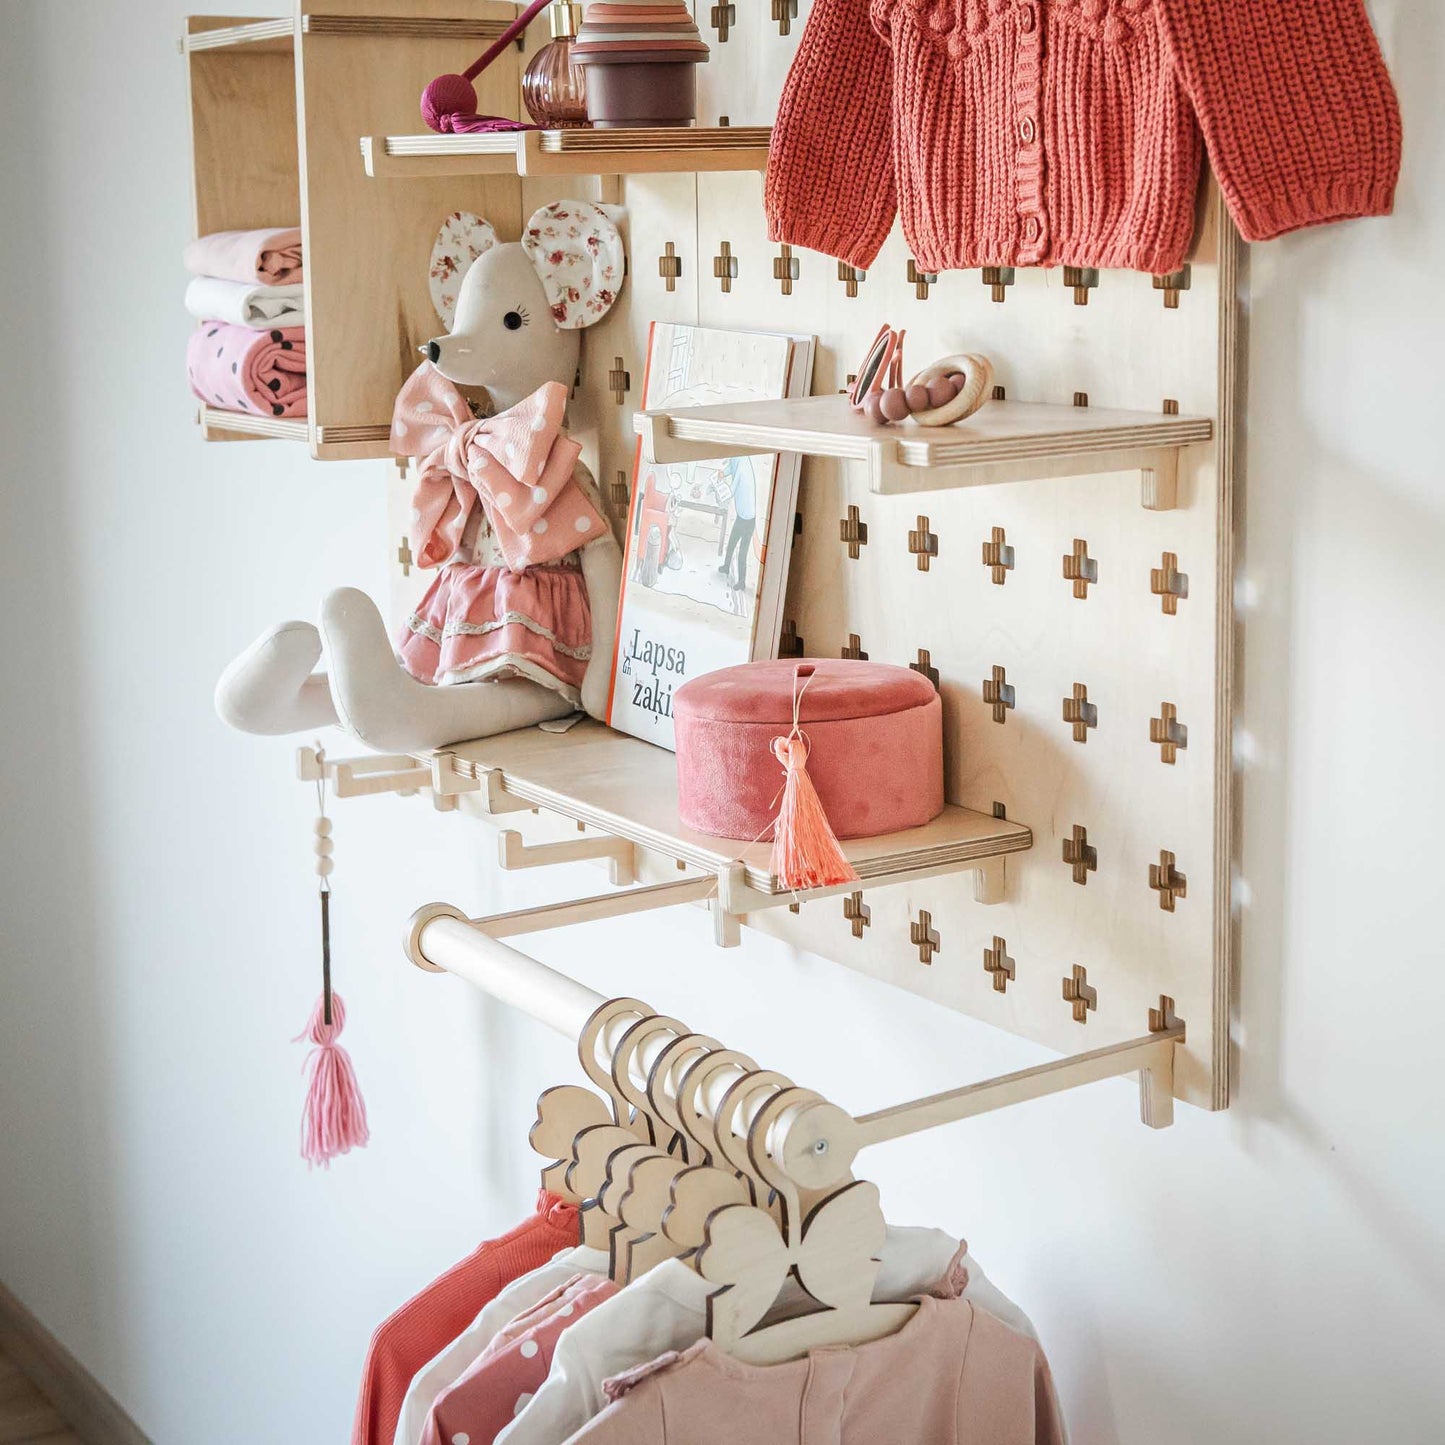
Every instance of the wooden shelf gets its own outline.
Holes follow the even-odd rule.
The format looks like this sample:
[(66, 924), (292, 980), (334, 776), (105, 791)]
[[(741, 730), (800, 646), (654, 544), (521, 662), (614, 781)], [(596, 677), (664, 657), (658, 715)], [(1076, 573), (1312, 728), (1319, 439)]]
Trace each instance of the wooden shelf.
[[(789, 894), (771, 877), (768, 843), (747, 844), (701, 834), (684, 827), (677, 814), (676, 758), (672, 753), (586, 720), (561, 735), (530, 729), (468, 743), (445, 750), (453, 772), (461, 778), (487, 780), (504, 797), (537, 806), (699, 868), (715, 873), (741, 862), (749, 889), (785, 902)], [(1026, 826), (950, 805), (940, 816), (922, 828), (844, 843), (844, 851), (863, 880), (872, 885), (976, 868), (983, 862), (1032, 847), (1032, 833)]]
[(471, 135), (422, 134), (362, 137), (360, 144), (366, 174), (377, 178), (464, 175), (608, 175), (668, 172), (763, 171), (766, 167), (771, 127), (670, 127), (604, 130), (590, 129), (508, 132)]
[(202, 406), (197, 419), (206, 440), (228, 440), (242, 437), (298, 441), (305, 444), (309, 438), (307, 418), (277, 418), (227, 410), (215, 407)]
[(249, 49), (254, 53), (271, 53), (293, 50), (296, 21), (292, 18), (271, 18), (242, 22), (215, 24), (216, 17), (190, 17), (190, 25), (214, 25), (208, 29), (194, 29), (181, 38), (182, 54), (219, 50)]
[(871, 491), (892, 494), (1120, 471), (1144, 473), (1144, 505), (1156, 509), (1173, 508), (1179, 448), (1210, 441), (1214, 428), (1210, 418), (1003, 401), (989, 403), (966, 422), (944, 427), (875, 424), (853, 409), (844, 395), (686, 408), (638, 413), (635, 422), (647, 461), (666, 463), (781, 451), (866, 463)]

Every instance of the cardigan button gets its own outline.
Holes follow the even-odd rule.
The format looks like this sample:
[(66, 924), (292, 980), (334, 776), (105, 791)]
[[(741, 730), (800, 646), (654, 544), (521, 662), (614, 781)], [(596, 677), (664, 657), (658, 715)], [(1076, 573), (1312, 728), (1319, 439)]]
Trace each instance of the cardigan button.
[(1035, 141), (1037, 133), (1035, 122), (1032, 117), (1025, 116), (1020, 123), (1019, 128), (1020, 137), (1025, 144), (1031, 144)]
[(1024, 234), (1026, 242), (1031, 245), (1037, 244), (1042, 234), (1042, 224), (1037, 216), (1029, 216), (1026, 220), (1024, 226)]
[(1035, 7), (1031, 4), (1024, 4), (1021, 9), (1019, 15), (1019, 27), (1022, 34), (1030, 34), (1034, 31), (1036, 23), (1036, 14)]

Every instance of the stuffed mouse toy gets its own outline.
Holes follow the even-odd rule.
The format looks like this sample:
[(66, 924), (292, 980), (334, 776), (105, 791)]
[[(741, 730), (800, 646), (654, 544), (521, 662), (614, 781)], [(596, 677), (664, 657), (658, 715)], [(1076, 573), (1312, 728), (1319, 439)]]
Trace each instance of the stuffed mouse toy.
[[(291, 621), (270, 629), (228, 667), (216, 687), (216, 707), (224, 721), (246, 733), (286, 734), (338, 723), (371, 747), (389, 751), (417, 751), (524, 727), (582, 710), (599, 719), (605, 714), (622, 560), (591, 476), (562, 424), (578, 362), (581, 330), (607, 314), (624, 279), (623, 244), (615, 224), (601, 208), (586, 202), (558, 201), (535, 212), (518, 243), (500, 243), (488, 222), (455, 215), (447, 226), (465, 229), (472, 261), (456, 286), (459, 263), (433, 264), (433, 293), (449, 331), (427, 343), (427, 358), (397, 396), (391, 450), (419, 460), (410, 538), (420, 566), (438, 569), (436, 579), (404, 627), (394, 654), (376, 605), (356, 588), (332, 591), (322, 603), (320, 627)], [(313, 671), (324, 648), (330, 674)]]

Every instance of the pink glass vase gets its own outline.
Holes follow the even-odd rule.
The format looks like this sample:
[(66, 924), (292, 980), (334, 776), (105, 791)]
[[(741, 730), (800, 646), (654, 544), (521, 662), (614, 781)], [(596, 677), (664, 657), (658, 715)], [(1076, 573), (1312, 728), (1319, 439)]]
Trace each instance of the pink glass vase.
[(548, 9), (552, 38), (535, 56), (528, 65), (522, 79), (522, 98), (527, 111), (535, 123), (545, 129), (579, 128), (587, 126), (585, 70), (572, 59), (572, 47), (581, 22), (581, 6), (573, 0), (556, 0)]

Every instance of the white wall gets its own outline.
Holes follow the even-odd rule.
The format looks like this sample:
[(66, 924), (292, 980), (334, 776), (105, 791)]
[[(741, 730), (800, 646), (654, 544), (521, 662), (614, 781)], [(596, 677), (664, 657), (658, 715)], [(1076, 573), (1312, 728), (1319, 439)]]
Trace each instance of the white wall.
[[(337, 958), (376, 1142), (327, 1173), (308, 1174), (295, 1155), (302, 1050), (287, 1043), (310, 1009), (318, 976), (307, 791), (288, 782), (289, 745), (228, 734), (209, 710), (217, 670), (267, 620), (309, 612), (331, 584), (385, 588), (384, 466), (317, 466), (282, 444), (201, 445), (179, 377), (187, 323), (179, 304), (188, 201), (179, 5), (6, 2), (0, 47), (6, 300), (3, 601), (5, 648), (0, 1027), (0, 1274), (163, 1445), (344, 1439), (368, 1330), (396, 1301), (525, 1209), (536, 1171), (523, 1141), (536, 1093), (573, 1072), (562, 1041), (400, 961), (396, 935), (415, 904), (439, 896), (481, 909), (498, 902), (485, 828), (392, 798), (337, 809)], [(1220, 1117), (1188, 1111), (1162, 1136), (1141, 1129), (1121, 1083), (879, 1149), (868, 1160), (891, 1217), (957, 1229), (1042, 1327), (1077, 1439), (1090, 1445), (1333, 1445), (1438, 1441), (1445, 1426), (1445, 1193), (1436, 1042), (1445, 1012), (1445, 954), (1439, 926), (1445, 634), (1445, 485), (1436, 438), (1442, 410), (1445, 17), (1435, 7), (1380, 0), (1371, 6), (1406, 101), (1408, 162), (1397, 217), (1292, 239), (1254, 252), (1244, 667), (1244, 910), (1236, 1106)], [(1029, 1046), (765, 941), (722, 957), (701, 946), (702, 920), (652, 920), (555, 938), (548, 953), (604, 991), (640, 993), (859, 1110), (1034, 1061)]]

